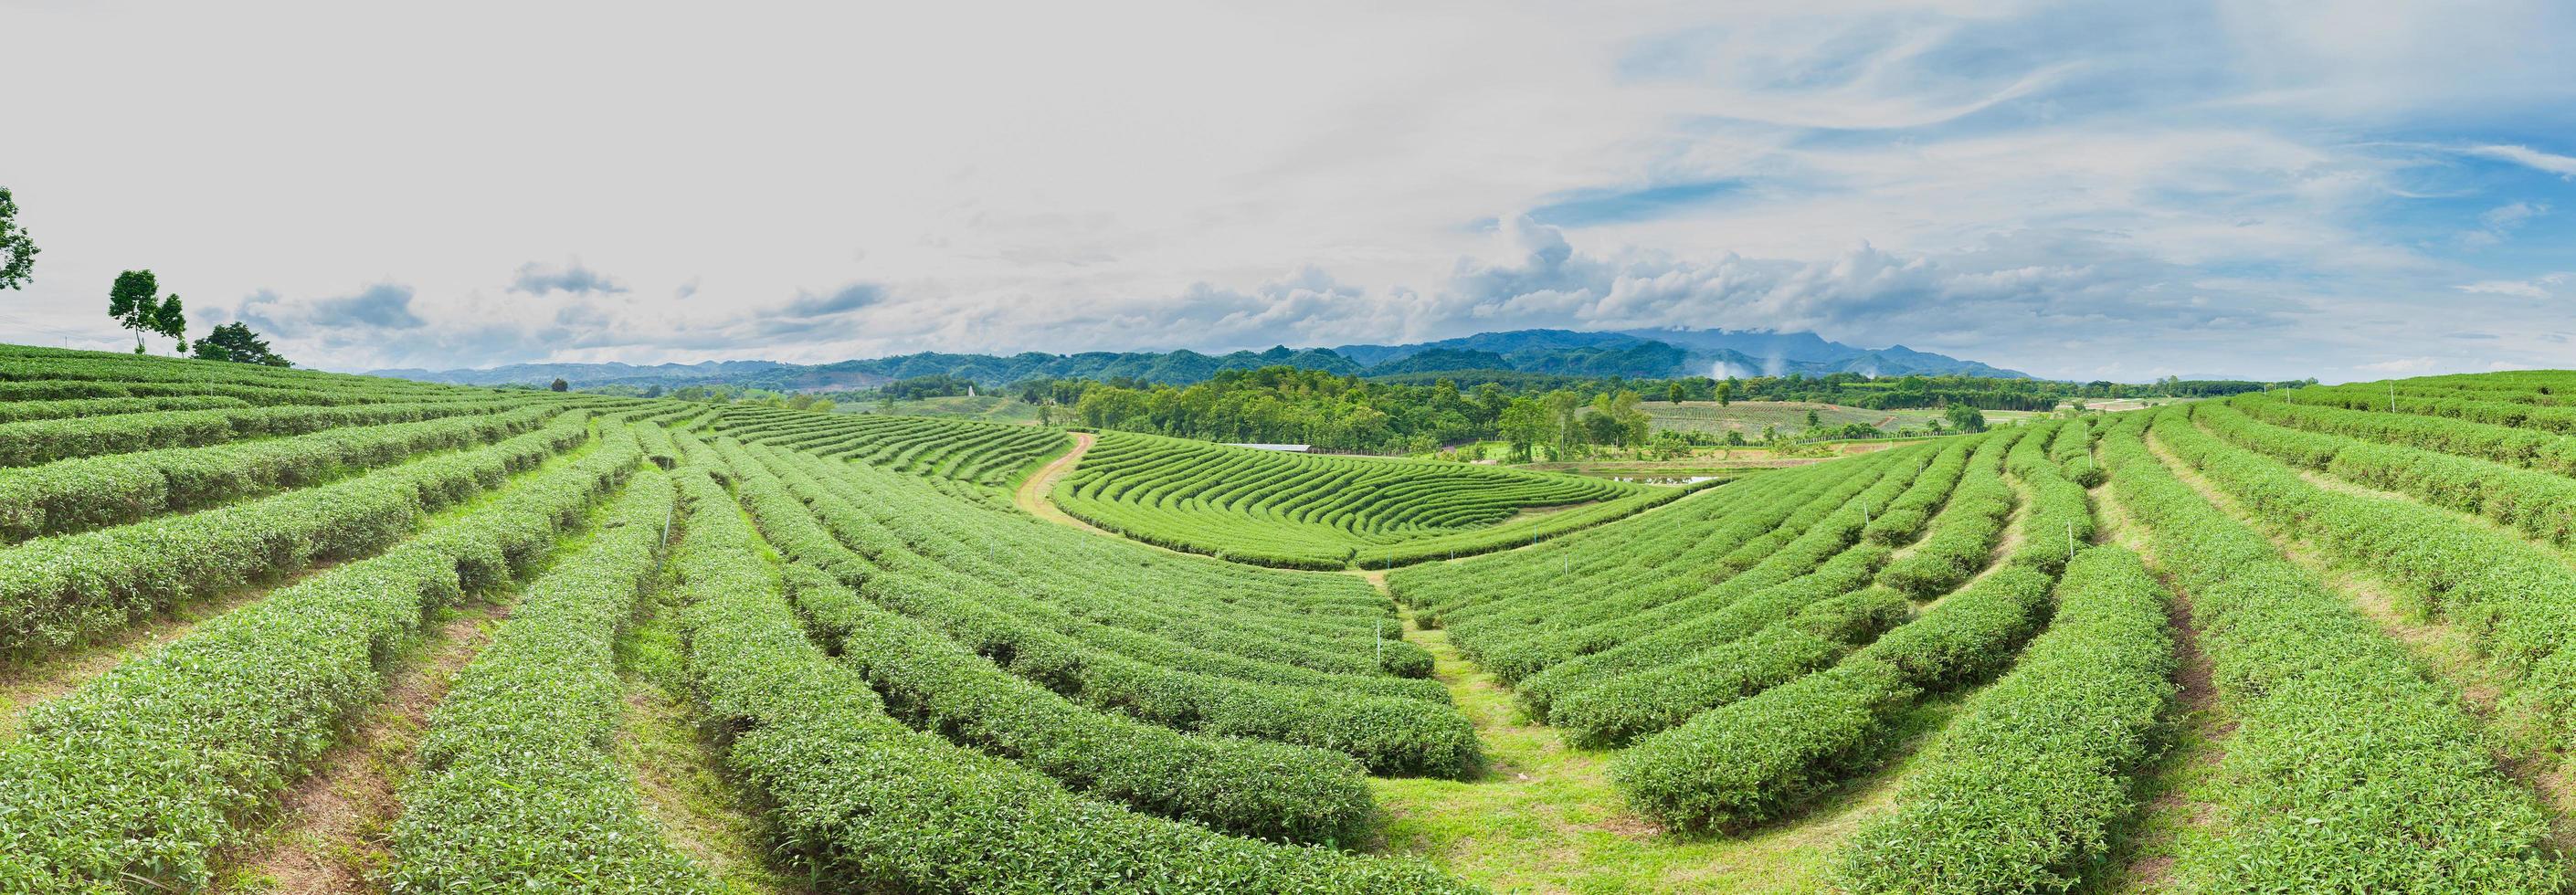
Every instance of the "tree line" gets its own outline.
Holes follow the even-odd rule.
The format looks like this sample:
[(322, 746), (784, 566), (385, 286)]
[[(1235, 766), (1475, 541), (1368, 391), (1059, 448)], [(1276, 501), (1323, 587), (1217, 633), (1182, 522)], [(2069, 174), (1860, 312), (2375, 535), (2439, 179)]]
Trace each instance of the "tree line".
[[(2212, 394), (2259, 390), (2266, 384), (2163, 381), (2147, 385), (1949, 376), (1911, 376), (1874, 380), (1855, 374), (1734, 378), (1691, 377), (1663, 380), (1464, 373), (1462, 379), (1425, 375), (1369, 378), (1280, 366), (1222, 372), (1204, 382), (1182, 387), (1134, 380), (1038, 379), (1017, 383), (1002, 391), (1038, 408), (1042, 421), (1219, 441), (1308, 444), (1327, 450), (1381, 453), (1425, 453), (1466, 442), (1501, 441), (1523, 458), (1543, 448), (1553, 456), (1572, 456), (1588, 446), (1644, 447), (1664, 436), (1688, 443), (1690, 433), (1651, 433), (1643, 407), (1649, 402), (1796, 401), (1878, 409), (1935, 408), (1945, 411), (1938, 431), (1978, 431), (1984, 428), (1983, 410), (2052, 410), (2067, 400)], [(1825, 426), (1812, 418), (1804, 431), (1772, 433), (1766, 441), (1879, 437), (1887, 434), (1867, 425)], [(1698, 436), (1719, 444), (1721, 436)]]

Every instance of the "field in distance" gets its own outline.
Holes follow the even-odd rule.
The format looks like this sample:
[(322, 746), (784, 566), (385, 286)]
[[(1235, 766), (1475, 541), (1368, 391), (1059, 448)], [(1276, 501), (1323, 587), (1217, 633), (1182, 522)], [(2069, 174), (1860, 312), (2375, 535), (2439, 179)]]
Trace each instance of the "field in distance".
[(1036, 424), (1039, 420), (1039, 408), (1012, 396), (992, 394), (943, 396), (896, 401), (889, 405), (852, 399), (838, 408), (843, 412), (863, 412), (959, 419), (1016, 424)]

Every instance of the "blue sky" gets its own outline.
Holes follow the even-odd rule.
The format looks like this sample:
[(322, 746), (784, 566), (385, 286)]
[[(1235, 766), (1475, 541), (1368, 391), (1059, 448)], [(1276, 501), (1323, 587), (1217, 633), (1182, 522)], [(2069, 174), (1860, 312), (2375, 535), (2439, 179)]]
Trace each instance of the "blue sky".
[(1800, 329), (1871, 347), (1899, 343), (2053, 376), (2128, 379), (2204, 374), (2346, 379), (2570, 364), (2576, 262), (2576, 5), (2544, 2), (1886, 3), (1820, 3), (907, 5), (670, 12), (612, 4), (452, 4), (390, 12), (330, 4), (0, 4), (0, 30), (17, 36), (0, 80), (46, 86), (14, 101), (0, 167), (43, 250), (32, 287), (0, 296), (0, 337), (111, 348), (124, 340), (100, 311), (116, 270), (149, 266), (207, 324), (243, 318), (297, 359), (337, 369), (568, 360), (834, 359), (915, 351), (1224, 349), (1418, 340), (1513, 327)]

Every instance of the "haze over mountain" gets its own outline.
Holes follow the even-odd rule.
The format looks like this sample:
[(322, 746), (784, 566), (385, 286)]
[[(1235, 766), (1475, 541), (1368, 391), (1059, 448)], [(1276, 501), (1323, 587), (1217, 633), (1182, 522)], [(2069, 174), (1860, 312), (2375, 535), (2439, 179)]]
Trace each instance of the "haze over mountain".
[(1873, 350), (1843, 345), (1804, 333), (1736, 333), (1720, 331), (1642, 330), (1622, 333), (1523, 329), (1405, 345), (1345, 345), (1330, 349), (1285, 347), (1211, 355), (1192, 351), (1053, 354), (1031, 352), (1008, 356), (925, 353), (807, 365), (751, 360), (639, 366), (620, 363), (543, 363), (456, 370), (394, 369), (371, 371), (376, 375), (473, 385), (543, 384), (560, 377), (578, 385), (684, 385), (729, 384), (805, 390), (838, 390), (868, 387), (894, 379), (944, 374), (998, 386), (1033, 378), (1129, 378), (1158, 383), (1187, 384), (1206, 380), (1222, 370), (1283, 366), (1369, 376), (1475, 371), (1503, 371), (1576, 376), (1654, 378), (1701, 375), (1712, 377), (1856, 372), (1868, 375), (1949, 374), (2021, 378), (2027, 374), (1898, 346)]

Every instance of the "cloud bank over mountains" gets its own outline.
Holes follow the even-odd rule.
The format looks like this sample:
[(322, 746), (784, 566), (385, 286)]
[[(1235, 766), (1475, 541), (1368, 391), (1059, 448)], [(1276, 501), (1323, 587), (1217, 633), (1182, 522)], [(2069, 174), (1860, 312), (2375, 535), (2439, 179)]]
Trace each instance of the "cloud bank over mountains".
[[(522, 11), (522, 28), (484, 29), (473, 4), (405, 13), (401, 39), (362, 48), (252, 26), (246, 17), (174, 5), (142, 22), (82, 8), (11, 9), (0, 20), (58, 36), (0, 62), (0, 75), (66, 85), (32, 98), (0, 171), (45, 250), (34, 286), (0, 312), (17, 339), (113, 348), (120, 338), (97, 306), (116, 270), (149, 266), (187, 299), (198, 327), (241, 318), (300, 361), (340, 369), (559, 361), (829, 360), (920, 351), (1200, 350), (1418, 341), (1503, 329), (1679, 327), (1803, 330), (1857, 345), (1905, 344), (2054, 377), (2135, 379), (2189, 372), (2337, 379), (2557, 364), (2576, 325), (2569, 260), (2576, 189), (2576, 10), (2545, 2), (2353, 3), (2329, 15), (2293, 2), (1850, 4), (1804, 9), (1666, 4), (1479, 9), (1476, 22), (1375, 4), (1224, 8), (1202, 4), (1089, 10), (731, 11), (711, 21), (623, 9)], [(190, 151), (83, 139), (81, 121), (105, 107), (191, 131)], [(441, 62), (467, 51), (493, 63), (461, 72)], [(228, 116), (200, 108), (217, 97), (250, 109)]]

